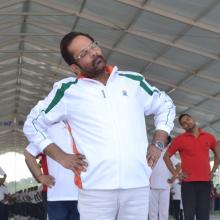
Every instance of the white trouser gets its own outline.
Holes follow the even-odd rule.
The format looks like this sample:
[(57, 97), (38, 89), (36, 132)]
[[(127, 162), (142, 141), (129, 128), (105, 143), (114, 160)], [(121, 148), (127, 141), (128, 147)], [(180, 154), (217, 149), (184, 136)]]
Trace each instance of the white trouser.
[(149, 187), (144, 187), (142, 188), (123, 189), (109, 190), (79, 190), (78, 205), (80, 216), (80, 220), (147, 220), (148, 213), (149, 195)]
[(170, 189), (150, 189), (149, 208), (149, 219), (152, 220), (168, 220), (169, 214), (169, 205), (170, 193)]

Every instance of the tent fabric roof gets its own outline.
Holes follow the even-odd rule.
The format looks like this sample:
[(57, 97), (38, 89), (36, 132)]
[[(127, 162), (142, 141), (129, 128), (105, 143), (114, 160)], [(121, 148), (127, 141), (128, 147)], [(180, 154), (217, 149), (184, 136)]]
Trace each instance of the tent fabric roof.
[[(109, 63), (117, 65), (120, 69), (136, 71), (142, 73), (150, 83), (167, 92), (173, 99), (177, 107), (177, 116), (182, 113), (189, 113), (198, 119), (200, 126), (220, 137), (220, 46), (219, 42), (220, 34), (220, 1), (214, 0), (86, 0), (0, 0), (0, 107), (0, 154), (9, 151), (22, 152), (27, 143), (22, 131), (23, 122), (30, 110), (37, 102), (48, 94), (54, 82), (73, 74), (60, 56), (59, 47), (60, 40), (65, 33), (72, 31), (87, 32), (100, 42), (104, 53)], [(148, 131), (151, 136), (154, 128), (152, 117), (146, 119)], [(176, 120), (173, 135), (179, 134), (182, 130)]]

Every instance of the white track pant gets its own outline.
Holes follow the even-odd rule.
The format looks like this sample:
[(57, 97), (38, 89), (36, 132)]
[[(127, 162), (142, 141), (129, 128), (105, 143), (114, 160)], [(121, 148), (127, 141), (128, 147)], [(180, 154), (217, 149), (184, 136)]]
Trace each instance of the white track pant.
[(152, 220), (168, 220), (169, 214), (169, 205), (170, 193), (170, 189), (150, 189), (149, 208), (149, 219)]
[(108, 190), (79, 190), (78, 207), (80, 215), (80, 220), (147, 220), (148, 213), (149, 195), (149, 187), (145, 187), (143, 188), (126, 189)]

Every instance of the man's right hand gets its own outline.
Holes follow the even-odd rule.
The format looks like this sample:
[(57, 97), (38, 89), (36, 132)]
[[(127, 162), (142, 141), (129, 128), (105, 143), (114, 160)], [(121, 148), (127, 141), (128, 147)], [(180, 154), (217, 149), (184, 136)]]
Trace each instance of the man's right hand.
[(180, 172), (178, 178), (179, 176), (179, 178), (181, 181), (185, 179), (189, 176), (187, 172)]
[(85, 172), (87, 167), (88, 167), (88, 163), (86, 162), (86, 158), (84, 155), (77, 153), (79, 154), (68, 154), (66, 153), (55, 144), (54, 143), (51, 143), (44, 149), (44, 153), (62, 165), (64, 168), (72, 170), (75, 174), (77, 176), (79, 176), (82, 171)]
[(38, 181), (44, 185), (48, 186), (50, 188), (55, 185), (55, 181), (54, 177), (53, 177), (49, 175), (46, 175), (43, 174), (39, 175), (37, 179), (38, 179)]
[(61, 159), (60, 162), (62, 166), (73, 171), (75, 175), (79, 176), (80, 174), (80, 172), (86, 172), (86, 168), (88, 167), (88, 163), (86, 161), (86, 157), (84, 155), (80, 154), (64, 154)]

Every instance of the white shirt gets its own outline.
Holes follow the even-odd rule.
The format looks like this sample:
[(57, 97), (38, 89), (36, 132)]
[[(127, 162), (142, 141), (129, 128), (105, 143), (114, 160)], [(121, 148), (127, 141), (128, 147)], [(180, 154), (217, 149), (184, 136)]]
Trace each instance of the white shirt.
[(181, 200), (181, 186), (178, 181), (176, 181), (172, 184), (171, 191), (173, 194), (173, 200)]
[[(78, 188), (75, 186), (74, 181), (74, 175), (72, 171), (67, 169), (66, 169), (58, 163), (49, 157), (47, 157), (47, 161), (48, 169), (49, 174), (55, 178), (55, 184), (52, 188), (48, 188), (47, 196), (47, 200), (50, 201), (63, 201), (67, 200), (69, 201), (78, 200)], [(72, 140), (70, 135), (65, 124), (63, 122), (59, 122), (61, 123), (55, 124), (48, 129), (48, 133), (55, 144), (57, 144), (64, 152), (73, 154), (72, 153)], [(33, 144), (29, 144), (26, 149), (29, 153), (35, 157), (39, 154), (41, 153), (41, 151), (37, 146), (36, 148)]]
[(0, 201), (4, 200), (5, 196), (5, 194), (9, 194), (8, 193), (7, 187), (2, 185), (1, 187), (0, 185)]
[(79, 152), (85, 155), (89, 165), (86, 172), (81, 173), (82, 184), (84, 189), (121, 189), (143, 187), (148, 186), (151, 169), (147, 164), (146, 159), (146, 155), (148, 143), (146, 131), (145, 117), (143, 116), (154, 114), (156, 129), (164, 130), (169, 133), (172, 129), (175, 116), (175, 107), (172, 101), (164, 92), (160, 92), (157, 88), (151, 86), (145, 81), (143, 76), (137, 73), (118, 71), (115, 66), (107, 82), (106, 86), (98, 81), (86, 78), (77, 79), (71, 78), (56, 83), (53, 90), (43, 102), (43, 108), (35, 114), (35, 110), (31, 111), (24, 125), (24, 132), (28, 139), (42, 150), (47, 146), (53, 142), (50, 137), (47, 131), (48, 127), (57, 122), (63, 120), (68, 121), (73, 132), (73, 136)]
[(216, 192), (219, 196), (220, 194), (220, 186), (219, 184), (216, 188)]
[(2, 168), (0, 166), (0, 179), (2, 176), (3, 178), (5, 174), (6, 174)]
[[(164, 149), (155, 167), (153, 168), (152, 173), (150, 179), (150, 187), (153, 189), (170, 189), (170, 184), (167, 182), (170, 177), (172, 177), (172, 175), (168, 168), (167, 167), (163, 159), (163, 157), (167, 149), (168, 148)], [(178, 164), (179, 162), (179, 161), (174, 155), (173, 157), (172, 155), (171, 160), (174, 166)]]

